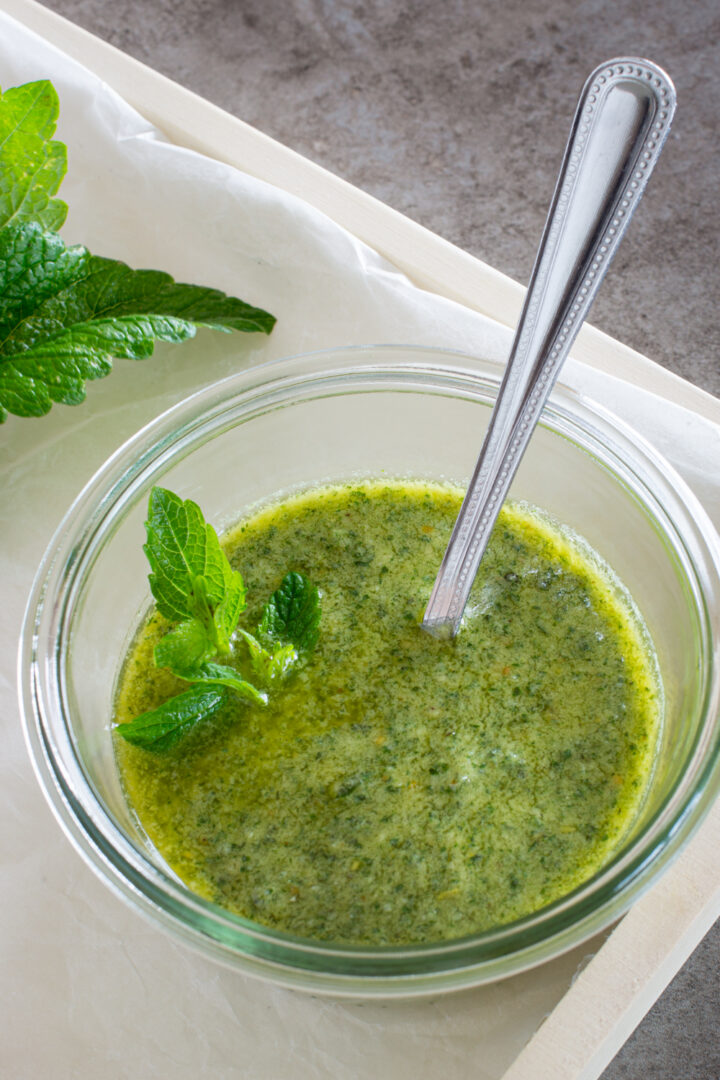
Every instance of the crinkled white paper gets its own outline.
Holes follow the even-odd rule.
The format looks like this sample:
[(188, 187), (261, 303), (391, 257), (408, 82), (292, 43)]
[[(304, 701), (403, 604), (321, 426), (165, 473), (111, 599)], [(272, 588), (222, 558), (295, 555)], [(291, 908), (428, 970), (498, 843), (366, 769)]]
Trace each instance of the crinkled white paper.
[[(6, 16), (0, 13), (0, 86), (51, 77), (61, 97), (59, 135), (69, 146), (69, 171), (61, 193), (71, 208), (63, 234), (101, 254), (172, 272), (176, 278), (220, 287), (272, 311), (280, 320), (271, 337), (203, 334), (183, 347), (159, 347), (153, 359), (142, 363), (118, 362), (112, 377), (89, 387), (88, 402), (76, 409), (57, 406), (41, 421), (10, 419), (0, 431), (0, 581), (1, 862), (0, 893), (0, 1075), (11, 1080), (114, 1080), (121, 1079), (366, 1080), (389, 1077), (497, 1080), (566, 989), (586, 949), (496, 986), (422, 1002), (381, 1004), (329, 1002), (277, 989), (214, 966), (175, 944), (122, 905), (87, 869), (62, 835), (39, 791), (22, 741), (15, 689), (15, 654), (25, 600), (38, 562), (61, 516), (90, 475), (125, 438), (171, 403), (245, 365), (330, 346), (379, 342), (442, 345), (501, 359), (509, 345), (508, 331), (486, 318), (417, 289), (378, 256), (318, 212), (279, 190), (168, 142), (96, 77)], [(707, 463), (720, 460), (720, 431), (696, 415), (596, 371), (569, 364), (564, 378), (630, 420), (667, 455), (693, 485), (717, 523), (720, 519), (720, 488)]]

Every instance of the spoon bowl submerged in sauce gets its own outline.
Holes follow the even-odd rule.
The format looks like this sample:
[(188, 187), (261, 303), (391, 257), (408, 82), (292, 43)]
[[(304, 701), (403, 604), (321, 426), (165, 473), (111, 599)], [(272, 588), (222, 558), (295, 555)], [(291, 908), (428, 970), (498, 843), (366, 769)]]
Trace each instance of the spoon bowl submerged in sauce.
[(675, 88), (666, 73), (649, 61), (632, 57), (610, 60), (591, 73), (580, 96), (555, 191), (493, 415), (479, 457), (443, 559), (423, 619), (424, 628), (438, 637), (457, 634), (472, 584), (496, 519), (544, 405), (638, 204), (668, 134), (676, 106)]

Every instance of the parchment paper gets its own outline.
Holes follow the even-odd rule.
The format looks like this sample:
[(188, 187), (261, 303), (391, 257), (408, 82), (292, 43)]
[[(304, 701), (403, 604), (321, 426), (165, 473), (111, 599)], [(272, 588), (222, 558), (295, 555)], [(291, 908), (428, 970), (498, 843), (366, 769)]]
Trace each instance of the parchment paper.
[[(159, 412), (197, 388), (250, 364), (324, 347), (378, 342), (442, 345), (501, 359), (510, 345), (507, 331), (491, 320), (415, 288), (396, 270), (321, 214), (279, 190), (168, 142), (95, 76), (0, 12), (0, 86), (50, 77), (61, 96), (59, 135), (69, 146), (69, 172), (61, 193), (71, 208), (63, 236), (98, 253), (169, 271), (179, 279), (220, 287), (272, 311), (280, 320), (271, 337), (203, 334), (183, 347), (158, 347), (153, 359), (140, 363), (118, 362), (111, 378), (89, 386), (88, 401), (77, 409), (58, 406), (43, 420), (10, 419), (0, 430), (0, 582), (0, 738), (0, 898), (0, 1075), (17, 1080), (75, 1080), (135, 1078), (282, 1080), (354, 1080), (391, 1077), (497, 1080), (567, 987), (582, 960), (599, 942), (500, 985), (424, 1002), (381, 1004), (331, 1002), (280, 990), (210, 964), (169, 940), (122, 905), (77, 857), (53, 819), (35, 781), (22, 739), (15, 687), (15, 654), (24, 605), (37, 564), (60, 518), (87, 479), (122, 441)], [(720, 523), (720, 487), (708, 464), (720, 462), (720, 429), (695, 414), (570, 361), (563, 377), (632, 422), (672, 460)]]

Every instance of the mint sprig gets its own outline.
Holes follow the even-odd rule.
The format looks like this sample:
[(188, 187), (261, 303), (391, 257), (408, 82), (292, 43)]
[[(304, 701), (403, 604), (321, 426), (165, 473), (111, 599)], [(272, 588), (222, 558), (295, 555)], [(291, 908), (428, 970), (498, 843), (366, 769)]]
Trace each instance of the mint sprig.
[[(154, 650), (155, 665), (168, 668), (178, 677), (193, 684), (192, 689), (166, 701), (162, 706), (116, 727), (118, 734), (134, 745), (159, 752), (171, 748), (200, 722), (212, 715), (225, 703), (227, 689), (256, 706), (268, 704), (267, 690), (254, 686), (232, 662), (241, 663), (234, 642), (246, 644), (250, 668), (266, 688), (277, 686), (317, 645), (320, 617), (320, 598), (317, 588), (299, 573), (288, 573), (265, 606), (255, 634), (236, 625), (245, 607), (245, 587), (241, 575), (232, 569), (212, 526), (206, 522), (198, 505), (158, 486), (150, 493), (145, 550), (151, 569), (149, 581), (160, 614), (176, 625), (161, 638)], [(218, 655), (227, 658), (231, 663), (217, 663)]]
[(153, 270), (135, 270), (120, 261), (96, 256), (80, 245), (67, 247), (55, 231), (65, 220), (68, 206), (55, 196), (66, 171), (66, 147), (52, 138), (58, 117), (58, 97), (48, 80), (12, 88), (0, 94), (0, 423), (11, 413), (25, 418), (45, 415), (55, 402), (74, 406), (85, 399), (85, 382), (109, 375), (114, 357), (140, 360), (152, 355), (156, 341), (179, 342), (192, 338), (200, 326), (216, 330), (270, 333), (276, 320), (272, 315), (215, 289), (176, 282), (168, 274)]
[(207, 719), (219, 711), (226, 701), (227, 693), (224, 687), (197, 685), (167, 701), (155, 709), (144, 713), (130, 722), (119, 725), (115, 729), (126, 741), (141, 748), (156, 751), (168, 751), (193, 730), (199, 721)]

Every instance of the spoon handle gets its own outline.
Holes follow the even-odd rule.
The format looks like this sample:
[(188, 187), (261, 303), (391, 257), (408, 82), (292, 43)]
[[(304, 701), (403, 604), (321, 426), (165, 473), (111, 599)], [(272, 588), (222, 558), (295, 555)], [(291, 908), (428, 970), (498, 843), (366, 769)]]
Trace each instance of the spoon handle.
[(495, 522), (540, 413), (643, 192), (669, 130), (677, 99), (670, 77), (654, 64), (638, 58), (621, 58), (604, 63), (591, 74), (581, 93), (520, 319), (485, 440), (424, 615), (423, 627), (438, 636), (452, 636), (457, 632), (474, 578)]

